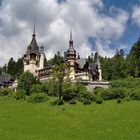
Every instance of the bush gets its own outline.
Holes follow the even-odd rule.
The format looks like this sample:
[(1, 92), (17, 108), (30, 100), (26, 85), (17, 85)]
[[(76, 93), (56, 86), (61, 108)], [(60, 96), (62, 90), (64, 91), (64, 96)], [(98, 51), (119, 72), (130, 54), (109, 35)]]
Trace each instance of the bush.
[(113, 91), (114, 95), (114, 99), (116, 99), (121, 98), (121, 99), (125, 97), (125, 88), (114, 88)]
[(129, 96), (126, 97), (122, 100), (124, 101), (128, 102), (126, 101), (131, 101), (131, 97)]
[(57, 100), (52, 104), (57, 105), (63, 105), (64, 104), (64, 100), (63, 99), (59, 99)]
[(92, 103), (90, 99), (85, 99), (83, 102), (84, 105), (88, 105)]
[(74, 99), (70, 101), (69, 104), (76, 104), (77, 103), (76, 100), (74, 100)]
[(27, 93), (23, 90), (19, 90), (13, 93), (13, 97), (17, 100), (25, 99), (26, 98), (25, 94)]
[(76, 98), (76, 92), (75, 94), (72, 87), (69, 87), (68, 89), (64, 91), (63, 96), (63, 100), (67, 102), (69, 102), (71, 100)]
[(95, 102), (98, 104), (102, 104), (103, 103), (103, 99), (99, 96), (96, 96)]
[(86, 93), (78, 96), (78, 100), (84, 104), (86, 105), (87, 104), (91, 104), (94, 100), (95, 102), (95, 96), (94, 96), (89, 92)]
[(76, 94), (83, 94), (87, 92), (87, 88), (83, 85), (79, 83), (76, 83), (73, 85), (74, 89), (73, 89)]
[(48, 85), (44, 83), (40, 84), (38, 84), (32, 85), (30, 92), (31, 94), (38, 93), (47, 93), (48, 95)]
[(83, 103), (86, 99), (83, 97), (79, 98), (78, 97), (78, 101)]
[(140, 100), (140, 88), (136, 88), (138, 89), (134, 89), (132, 92), (131, 97), (133, 100)]
[(4, 88), (0, 90), (0, 96), (9, 96), (7, 95), (11, 96), (13, 93), (13, 91), (11, 89), (7, 88)]
[(41, 103), (45, 102), (49, 99), (47, 95), (43, 93), (34, 93), (36, 94), (32, 94), (28, 99), (27, 102), (36, 103)]
[(123, 98), (129, 95), (130, 95), (131, 91), (129, 89), (125, 88), (110, 88), (108, 89), (99, 89), (94, 91), (95, 97), (97, 95), (103, 98), (103, 100), (110, 100), (114, 99)]
[(128, 78), (116, 80), (111, 81), (111, 87), (114, 88), (138, 88), (139, 87), (140, 89), (140, 83), (139, 85), (140, 81), (140, 78), (138, 78), (128, 77)]
[(120, 98), (118, 98), (117, 101), (117, 103), (122, 103), (122, 99)]
[(105, 100), (109, 100), (113, 98), (112, 91), (112, 89), (106, 89), (100, 88), (96, 88), (93, 93), (94, 93), (95, 97), (95, 101), (96, 100), (96, 96), (100, 96), (101, 97)]
[(90, 92), (87, 91), (81, 94), (79, 94), (78, 93), (77, 98), (81, 99), (80, 98), (90, 99), (88, 100), (94, 101), (95, 100), (95, 96)]

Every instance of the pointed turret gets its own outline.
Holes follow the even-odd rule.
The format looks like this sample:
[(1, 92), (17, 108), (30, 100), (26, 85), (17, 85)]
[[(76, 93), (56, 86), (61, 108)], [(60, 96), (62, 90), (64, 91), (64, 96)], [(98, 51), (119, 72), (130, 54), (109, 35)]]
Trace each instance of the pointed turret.
[(69, 47), (67, 51), (67, 55), (69, 56), (72, 55), (73, 57), (73, 54), (75, 58), (76, 56), (76, 52), (73, 45), (72, 33), (72, 29), (70, 32), (70, 34)]
[(73, 79), (74, 81), (75, 77), (75, 66), (76, 56), (76, 52), (73, 45), (72, 33), (72, 29), (70, 32), (70, 34), (69, 47), (66, 53), (65, 52), (66, 60), (70, 65), (70, 72), (71, 70), (70, 75), (70, 79)]
[(37, 75), (37, 71), (39, 68), (39, 67), (43, 68), (41, 67), (43, 67), (43, 63), (41, 63), (42, 65), (40, 67), (40, 63), (41, 62), (40, 59), (41, 55), (39, 49), (36, 39), (35, 26), (35, 21), (34, 24), (32, 38), (31, 42), (27, 49), (26, 54), (24, 56), (24, 71), (28, 71), (27, 70), (29, 71), (36, 76)]
[(98, 45), (97, 47), (97, 60), (96, 64), (98, 65), (99, 79), (99, 81), (102, 81), (102, 71), (101, 66), (99, 53), (98, 49)]
[(34, 21), (34, 25), (32, 38), (31, 42), (27, 49), (27, 53), (26, 51), (27, 54), (33, 53), (38, 54), (39, 53), (39, 49), (36, 39), (35, 27), (35, 23)]

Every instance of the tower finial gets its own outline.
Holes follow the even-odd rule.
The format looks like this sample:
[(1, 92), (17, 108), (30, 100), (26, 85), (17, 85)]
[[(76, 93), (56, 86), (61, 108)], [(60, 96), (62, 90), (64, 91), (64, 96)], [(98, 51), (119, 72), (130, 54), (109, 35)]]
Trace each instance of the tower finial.
[(96, 46), (97, 56), (97, 62), (96, 62), (99, 68), (101, 67), (100, 60), (99, 51), (98, 46)]
[(33, 36), (36, 36), (35, 32), (36, 26), (36, 20), (34, 16), (34, 25), (33, 32)]
[(72, 40), (72, 29), (70, 29), (70, 40)]
[(97, 52), (97, 62), (96, 62), (98, 66), (99, 77), (99, 81), (102, 81), (102, 70), (101, 66), (99, 53), (98, 46), (99, 45), (96, 46)]
[(73, 47), (73, 43), (72, 34), (72, 29), (70, 29), (70, 38), (69, 43), (70, 45), (68, 46)]

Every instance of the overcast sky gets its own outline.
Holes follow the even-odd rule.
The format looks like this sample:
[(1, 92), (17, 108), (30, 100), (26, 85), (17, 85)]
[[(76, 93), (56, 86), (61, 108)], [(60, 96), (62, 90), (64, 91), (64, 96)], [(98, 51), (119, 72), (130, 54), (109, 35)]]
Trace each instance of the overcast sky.
[(132, 45), (137, 40), (140, 35), (140, 0), (0, 0), (0, 64), (1, 66), (5, 64), (12, 57), (16, 59), (23, 56), (26, 51), (27, 47), (30, 43), (32, 36), (33, 31), (34, 17), (36, 18), (36, 38), (39, 45), (43, 45), (45, 48), (45, 52), (47, 59), (51, 58), (58, 50), (62, 53), (67, 50), (68, 46), (70, 28), (73, 32), (73, 36), (74, 44), (76, 51), (80, 53), (81, 57), (86, 57), (95, 51), (97, 45), (99, 49), (100, 55), (109, 57), (113, 56), (117, 49), (123, 48), (125, 51), (125, 53), (129, 53)]

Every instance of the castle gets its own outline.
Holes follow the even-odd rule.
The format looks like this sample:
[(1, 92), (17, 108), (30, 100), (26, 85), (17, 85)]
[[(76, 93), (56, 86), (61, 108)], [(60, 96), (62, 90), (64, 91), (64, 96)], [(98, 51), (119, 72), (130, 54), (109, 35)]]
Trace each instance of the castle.
[[(87, 59), (85, 58), (80, 58), (79, 55), (77, 57), (76, 51), (74, 48), (74, 46), (72, 36), (72, 30), (70, 33), (69, 47), (65, 53), (64, 52), (65, 62), (70, 64), (70, 73), (69, 78), (73, 81), (77, 80), (78, 79), (82, 81), (102, 81), (102, 73), (99, 56), (98, 51), (97, 52), (97, 62), (95, 63), (88, 63)], [(27, 48), (26, 54), (24, 56), (24, 72), (26, 71), (30, 71), (33, 75), (37, 76), (40, 80), (45, 80), (50, 78), (51, 76), (51, 70), (54, 66), (47, 64), (49, 65), (45, 66), (44, 65), (45, 58), (44, 47), (39, 47), (36, 40), (35, 27), (34, 25), (34, 29), (31, 42), (30, 44)]]

